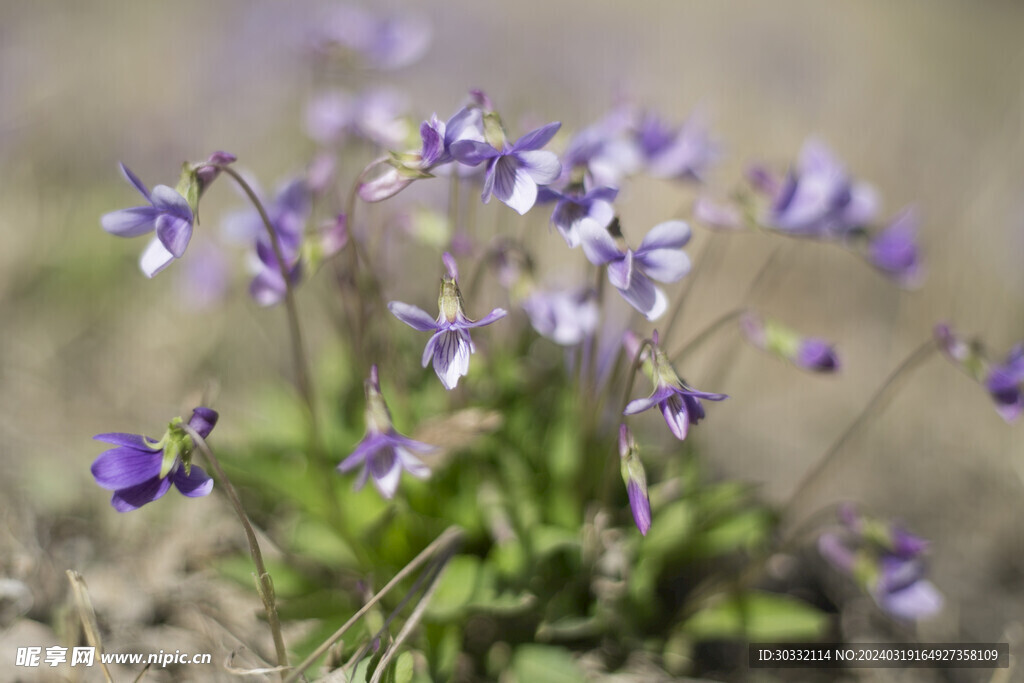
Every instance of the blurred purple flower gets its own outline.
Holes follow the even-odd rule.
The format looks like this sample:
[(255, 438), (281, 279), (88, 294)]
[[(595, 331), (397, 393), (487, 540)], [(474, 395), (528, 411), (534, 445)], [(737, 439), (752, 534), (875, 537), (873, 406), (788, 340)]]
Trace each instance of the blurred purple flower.
[(803, 337), (793, 330), (773, 320), (766, 320), (751, 312), (747, 312), (740, 319), (740, 327), (747, 339), (756, 347), (790, 361), (800, 368), (814, 372), (830, 373), (838, 370), (840, 366), (839, 359), (832, 345), (821, 339)]
[(312, 139), (323, 145), (341, 144), (349, 136), (365, 140), (385, 149), (392, 149), (404, 143), (409, 133), (409, 123), (402, 117), (407, 107), (405, 98), (392, 90), (381, 88), (367, 90), (357, 95), (341, 91), (329, 91), (318, 94), (309, 103), (306, 114), (306, 129)]
[(421, 363), (425, 367), (433, 360), (434, 369), (443, 386), (450, 391), (456, 387), (460, 378), (468, 373), (470, 356), (476, 350), (468, 330), (490, 324), (504, 317), (507, 313), (504, 309), (496, 308), (479, 321), (472, 321), (464, 313), (461, 293), (459, 289), (457, 266), (451, 254), (445, 252), (443, 259), (447, 273), (442, 279), (438, 304), (440, 309), (436, 320), (418, 307), (395, 301), (389, 303), (388, 308), (399, 320), (419, 331), (429, 331), (434, 332), (425, 347)]
[[(300, 255), (305, 227), (311, 211), (312, 203), (310, 190), (304, 178), (296, 178), (282, 184), (271, 202), (263, 204), (275, 233), (291, 284), (297, 284), (301, 278), (301, 264)], [(265, 225), (257, 210), (253, 208), (239, 210), (228, 215), (223, 222), (224, 231), (234, 239), (255, 242), (256, 262), (256, 273), (250, 285), (250, 294), (260, 306), (275, 305), (284, 299), (286, 289), (284, 280)]]
[(845, 528), (840, 532), (825, 532), (819, 538), (818, 545), (821, 555), (838, 569), (853, 578), (875, 601), (882, 610), (895, 618), (909, 621), (932, 616), (940, 610), (944, 599), (933, 584), (925, 579), (926, 567), (923, 556), (928, 547), (927, 541), (904, 530), (898, 526), (860, 516), (851, 506), (842, 506), (840, 510), (840, 520)]
[(192, 247), (190, 258), (184, 261), (181, 269), (177, 270), (176, 289), (180, 292), (180, 306), (186, 310), (201, 310), (209, 308), (223, 300), (228, 291), (230, 280), (230, 270), (229, 265), (221, 248), (209, 243), (201, 243)]
[(871, 238), (867, 246), (866, 257), (869, 262), (886, 275), (904, 287), (912, 287), (918, 285), (922, 278), (922, 268), (919, 249), (916, 240), (919, 218), (916, 211), (912, 209), (906, 209), (893, 220), (890, 225)]
[(642, 462), (639, 457), (639, 449), (632, 434), (626, 425), (621, 424), (619, 434), (620, 472), (626, 487), (632, 515), (638, 529), (644, 537), (650, 529), (652, 518), (645, 471)]
[(1024, 344), (1019, 344), (1010, 351), (1003, 363), (990, 365), (985, 382), (985, 386), (996, 404), (997, 410), (1006, 422), (1015, 422), (1024, 411)]
[(878, 207), (877, 191), (870, 185), (852, 180), (842, 165), (827, 147), (818, 140), (812, 139), (804, 143), (796, 168), (790, 171), (784, 182), (778, 184), (766, 170), (760, 168), (753, 170), (754, 186), (763, 189), (779, 188), (772, 195), (772, 205), (764, 221), (769, 226), (791, 235), (829, 239), (840, 237), (852, 229), (862, 227), (874, 218)]
[[(658, 344), (658, 335), (655, 330), (652, 340), (651, 375), (655, 391), (648, 397), (631, 401), (623, 411), (623, 415), (633, 415), (657, 406), (674, 436), (680, 440), (685, 440), (690, 424), (696, 425), (706, 415), (700, 400), (720, 401), (726, 399), (728, 395), (698, 391), (694, 389), (681, 380), (665, 354)], [(627, 352), (631, 345), (627, 343)]]
[(482, 199), (487, 204), (492, 194), (519, 213), (524, 214), (532, 208), (537, 199), (538, 185), (550, 184), (557, 179), (561, 171), (561, 165), (556, 154), (542, 149), (560, 128), (561, 124), (556, 121), (533, 131), (510, 144), (505, 142), (500, 151), (487, 142), (474, 140), (458, 140), (451, 145), (451, 154), (461, 163), (472, 166), (487, 162)]
[(642, 154), (634, 134), (637, 116), (633, 106), (619, 105), (598, 122), (576, 133), (570, 141), (563, 155), (563, 174), (567, 182), (571, 170), (579, 168), (584, 169), (585, 177), (595, 187), (607, 186), (618, 187), (623, 179), (637, 172), (643, 163)]
[(112, 234), (122, 237), (135, 237), (155, 231), (156, 235), (144, 252), (140, 261), (140, 266), (146, 276), (151, 278), (170, 264), (173, 260), (182, 256), (191, 238), (193, 229), (193, 212), (186, 198), (170, 187), (163, 185), (156, 185), (151, 192), (123, 163), (119, 165), (125, 177), (147, 201), (150, 205), (118, 210), (103, 215), (100, 220), (103, 229)]
[(532, 325), (538, 333), (563, 346), (574, 346), (595, 333), (600, 314), (595, 292), (591, 289), (574, 290), (532, 291), (522, 302), (522, 306), (529, 317)]
[(341, 51), (355, 55), (367, 66), (383, 70), (397, 69), (415, 63), (424, 55), (430, 45), (432, 32), (430, 24), (420, 17), (407, 14), (390, 17), (376, 15), (361, 7), (350, 5), (340, 5), (318, 26), (313, 39), (313, 47), (318, 52), (328, 55), (335, 51)]
[(656, 116), (648, 112), (641, 119), (637, 133), (637, 138), (648, 173), (655, 178), (695, 179), (700, 180), (708, 168), (721, 157), (720, 147), (710, 139), (705, 121), (699, 113), (692, 116), (679, 128), (672, 129)]
[[(197, 497), (208, 495), (213, 487), (213, 480), (199, 467), (191, 463), (194, 443), (181, 427), (181, 417), (170, 423), (164, 437), (158, 443), (140, 435), (120, 433), (107, 433), (96, 435), (93, 439), (118, 446), (101, 454), (92, 464), (91, 471), (98, 485), (114, 492), (110, 504), (120, 513), (134, 510), (163, 496), (173, 484), (184, 496)], [(218, 414), (209, 408), (197, 407), (188, 421), (188, 426), (205, 439), (213, 429), (218, 419)]]
[(588, 188), (589, 183), (572, 185), (564, 191), (548, 187), (539, 188), (537, 202), (544, 203), (554, 201), (556, 204), (551, 217), (551, 221), (561, 234), (570, 248), (574, 248), (580, 245), (579, 224), (583, 218), (591, 218), (604, 228), (614, 219), (614, 210), (612, 203), (617, 196), (619, 190), (607, 186)]
[(745, 226), (743, 216), (739, 208), (732, 204), (718, 201), (705, 196), (697, 198), (693, 208), (693, 216), (695, 220), (710, 228), (730, 231), (742, 230)]
[(344, 474), (362, 465), (362, 469), (355, 485), (356, 490), (361, 489), (371, 477), (375, 486), (384, 498), (391, 499), (395, 495), (403, 469), (418, 478), (426, 479), (431, 471), (413, 453), (433, 453), (437, 448), (401, 435), (393, 427), (389, 410), (380, 390), (377, 365), (373, 365), (369, 377), (364, 383), (367, 403), (366, 410), (366, 434), (350, 455), (338, 465), (337, 469)]
[(690, 271), (689, 257), (680, 249), (690, 240), (690, 227), (684, 221), (670, 221), (659, 224), (652, 228), (644, 238), (635, 252), (629, 248), (622, 250), (608, 230), (592, 219), (584, 218), (579, 221), (579, 230), (582, 246), (587, 259), (595, 265), (607, 265), (608, 278), (628, 303), (645, 315), (649, 320), (655, 320), (665, 312), (668, 303), (666, 295), (651, 280), (668, 283), (678, 281)]

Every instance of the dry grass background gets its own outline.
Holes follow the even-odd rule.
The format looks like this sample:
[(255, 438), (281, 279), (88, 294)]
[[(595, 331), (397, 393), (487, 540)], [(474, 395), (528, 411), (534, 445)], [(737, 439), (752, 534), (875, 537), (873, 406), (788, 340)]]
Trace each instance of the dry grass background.
[[(619, 91), (679, 120), (702, 105), (730, 154), (710, 182), (730, 188), (750, 159), (787, 164), (809, 133), (825, 139), (856, 174), (877, 184), (890, 215), (909, 202), (920, 207), (929, 278), (921, 292), (899, 292), (846, 254), (814, 244), (787, 248), (763, 309), (808, 332), (839, 341), (847, 371), (833, 380), (801, 375), (731, 341), (684, 360), (681, 367), (695, 385), (732, 394), (702, 430), (703, 452), (720, 474), (759, 483), (766, 498), (778, 502), (858, 412), (891, 369), (943, 319), (985, 338), (997, 354), (1024, 336), (1024, 36), (1024, 5), (1013, 2), (583, 2), (490, 3), (462, 0), (414, 4), (434, 25), (434, 44), (425, 61), (395, 76), (417, 115), (448, 114), (471, 85), (485, 88), (509, 121), (561, 119), (569, 131), (595, 120)], [(149, 616), (114, 613), (113, 623), (152, 622), (158, 596), (196, 563), (166, 550), (188, 548), (198, 556), (234, 538), (218, 499), (180, 507), (175, 500), (126, 517), (114, 514), (87, 471), (100, 448), (88, 439), (96, 432), (151, 430), (192, 405), (214, 377), (223, 419), (217, 438), (240, 439), (259, 419), (250, 397), (288, 366), (279, 311), (260, 311), (246, 301), (240, 281), (224, 310), (195, 312), (181, 309), (181, 264), (149, 283), (134, 268), (140, 244), (110, 238), (98, 226), (98, 216), (134, 200), (115, 170), (122, 159), (150, 184), (174, 180), (179, 162), (228, 148), (269, 187), (282, 174), (302, 168), (313, 146), (301, 133), (301, 112), (314, 84), (297, 46), (312, 14), (311, 5), (263, 2), (87, 3), (6, 1), (0, 9), (0, 478), (0, 576), (24, 581), (35, 593), (30, 618), (45, 623), (64, 598), (63, 568), (76, 567), (92, 583), (95, 602), (114, 612), (138, 601)], [(932, 639), (997, 640), (1024, 615), (1024, 444), (1020, 425), (1004, 425), (981, 390), (937, 357), (927, 364), (876, 423), (827, 470), (801, 506), (806, 513), (837, 499), (858, 499), (934, 540), (933, 577), (949, 598), (949, 609), (921, 632)], [(687, 337), (737, 301), (774, 243), (759, 237), (730, 237), (720, 270), (698, 284), (685, 324)], [(687, 206), (693, 195), (665, 183), (638, 182), (622, 197), (623, 224), (637, 233)], [(239, 200), (220, 186), (203, 205), (204, 230)], [(0, 672), (18, 638), (0, 631)], [(229, 631), (246, 636), (246, 619), (237, 616)], [(329, 344), (329, 329), (315, 332), (313, 346)], [(698, 256), (709, 236), (699, 233), (690, 253)], [(395, 12), (414, 6), (386, 3)]]

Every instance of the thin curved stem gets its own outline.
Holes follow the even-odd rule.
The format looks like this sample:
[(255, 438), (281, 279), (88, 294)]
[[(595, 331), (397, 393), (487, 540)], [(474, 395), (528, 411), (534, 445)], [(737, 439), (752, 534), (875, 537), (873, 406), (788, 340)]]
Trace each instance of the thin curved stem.
[[(648, 348), (653, 346), (653, 339), (647, 338), (642, 341), (634, 356), (626, 378), (626, 384), (618, 413), (620, 417), (629, 402), (636, 374), (641, 365), (644, 351)], [(619, 460), (618, 455), (614, 450), (617, 446), (617, 442), (613, 445), (613, 458), (608, 462), (613, 463), (605, 467), (602, 484), (602, 500), (607, 501), (611, 499), (612, 491), (612, 484)]]
[(852, 437), (873, 417), (879, 414), (886, 407), (894, 392), (900, 386), (899, 381), (921, 365), (937, 350), (938, 346), (934, 339), (929, 339), (910, 354), (891, 372), (886, 380), (872, 396), (863, 410), (858, 416), (822, 456), (818, 459), (816, 463), (798, 482), (781, 511), (783, 516), (792, 511), (793, 505), (842, 450)]
[(744, 314), (747, 309), (742, 307), (731, 310), (724, 314), (712, 322), (674, 354), (673, 364), (679, 361), (685, 356), (700, 346), (721, 329)]
[(219, 164), (209, 165), (229, 175), (244, 192), (259, 214), (270, 240), (271, 245), (285, 288), (285, 304), (292, 349), (294, 366), (298, 388), (309, 412), (313, 431), (316, 432), (318, 423), (314, 391), (311, 383), (308, 360), (305, 351), (293, 287), (277, 233), (261, 201), (252, 188), (242, 176), (229, 165)]
[(661, 333), (662, 339), (667, 342), (677, 323), (682, 319), (685, 306), (700, 277), (707, 269), (707, 264), (712, 249), (716, 248), (716, 244), (722, 244), (720, 240), (713, 241), (716, 235), (712, 232), (706, 245), (702, 250), (690, 275), (685, 283), (685, 287), (678, 297), (675, 306), (669, 319)]
[(284, 683), (293, 683), (318, 659), (333, 645), (378, 602), (400, 582), (437, 552), (461, 540), (463, 533), (460, 528), (453, 526), (448, 528), (404, 567), (379, 591), (373, 596), (344, 624), (301, 663), (295, 667), (291, 674), (285, 679)]
[(273, 637), (278, 665), (284, 667), (288, 666), (288, 657), (281, 630), (281, 626), (276, 606), (276, 602), (272, 579), (265, 565), (257, 537), (241, 503), (239, 496), (206, 441), (193, 429), (187, 424), (181, 424), (182, 428), (202, 454), (220, 481), (221, 487), (225, 492), (236, 515), (244, 528), (251, 557), (257, 572), (257, 588), (264, 605), (268, 623)]

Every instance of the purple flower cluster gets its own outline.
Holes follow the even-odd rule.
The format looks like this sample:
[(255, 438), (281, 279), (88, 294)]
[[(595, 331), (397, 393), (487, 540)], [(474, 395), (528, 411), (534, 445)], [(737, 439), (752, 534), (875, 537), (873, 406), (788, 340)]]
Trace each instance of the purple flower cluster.
[(823, 533), (818, 540), (819, 551), (833, 566), (853, 578), (874, 600), (883, 611), (898, 619), (909, 621), (934, 616), (943, 606), (943, 597), (932, 583), (926, 579), (926, 567), (923, 556), (929, 545), (927, 541), (906, 531), (899, 526), (861, 516), (852, 506), (843, 505), (838, 513), (843, 527), (841, 531)]

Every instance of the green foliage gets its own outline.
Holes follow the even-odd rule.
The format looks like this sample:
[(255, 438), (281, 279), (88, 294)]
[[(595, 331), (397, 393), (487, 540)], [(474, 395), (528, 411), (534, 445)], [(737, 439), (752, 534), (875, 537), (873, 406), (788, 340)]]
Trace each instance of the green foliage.
[(682, 631), (696, 639), (742, 639), (766, 642), (813, 640), (822, 636), (827, 628), (827, 617), (817, 609), (797, 599), (787, 596), (756, 591), (748, 591), (739, 594), (724, 596), (700, 610), (682, 624)]

